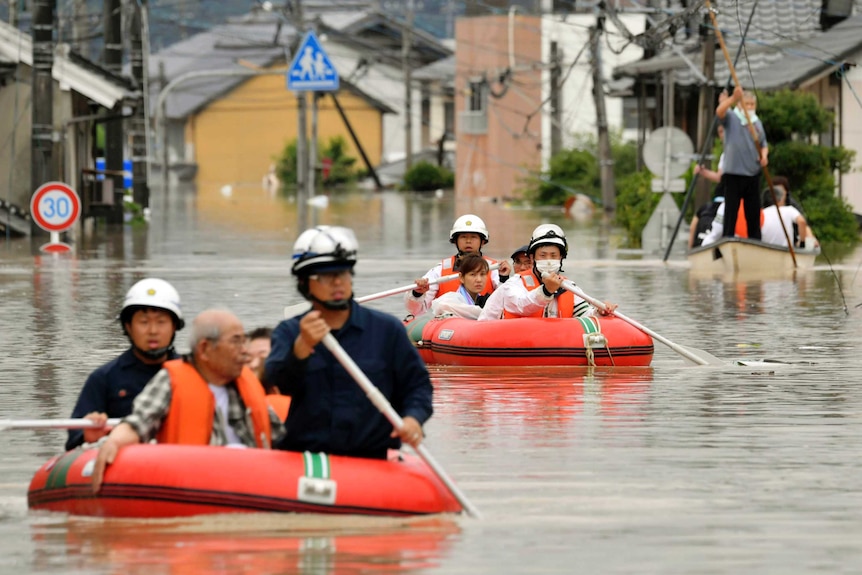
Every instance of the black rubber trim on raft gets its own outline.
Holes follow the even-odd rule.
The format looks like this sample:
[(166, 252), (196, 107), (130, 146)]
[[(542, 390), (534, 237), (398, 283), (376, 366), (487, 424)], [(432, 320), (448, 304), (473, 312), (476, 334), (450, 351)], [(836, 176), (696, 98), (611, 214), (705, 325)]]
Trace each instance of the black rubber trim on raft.
[[(561, 347), (557, 348), (470, 348), (424, 341), (421, 349), (437, 354), (444, 354), (459, 357), (499, 357), (503, 358), (510, 357), (550, 357), (587, 358), (586, 348)], [(605, 347), (593, 347), (593, 357), (618, 357), (645, 356), (654, 354), (654, 346), (635, 346), (610, 348), (610, 352)]]
[(206, 505), (246, 511), (281, 512), (308, 512), (338, 514), (354, 514), (392, 516), (410, 516), (432, 514), (429, 512), (398, 509), (383, 509), (357, 506), (331, 505), (316, 504), (281, 498), (258, 496), (249, 494), (229, 493), (162, 486), (127, 484), (104, 484), (97, 497), (92, 494), (91, 485), (83, 485), (68, 487), (57, 489), (43, 489), (31, 491), (28, 495), (28, 505), (33, 508), (71, 500), (97, 500), (101, 499), (134, 500), (145, 502), (166, 502), (190, 505)]

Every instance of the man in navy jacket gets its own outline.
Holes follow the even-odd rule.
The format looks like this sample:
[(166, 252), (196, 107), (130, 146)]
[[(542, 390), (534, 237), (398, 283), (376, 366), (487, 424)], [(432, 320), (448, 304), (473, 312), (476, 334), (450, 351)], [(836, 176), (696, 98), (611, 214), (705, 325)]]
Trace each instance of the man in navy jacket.
[[(86, 418), (102, 425), (109, 418), (125, 417), (131, 413), (134, 399), (161, 368), (164, 362), (178, 357), (173, 347), (176, 331), (181, 330), (184, 324), (179, 295), (168, 282), (155, 278), (146, 278), (133, 285), (126, 294), (119, 319), (124, 331), (130, 342), (130, 348), (113, 360), (93, 371), (87, 379), (72, 413), (73, 418)], [(69, 430), (66, 449), (70, 450), (85, 442), (92, 443), (108, 433), (109, 429), (102, 427), (83, 430)]]
[[(266, 361), (266, 381), (293, 398), (286, 422), (287, 434), (277, 447), (293, 451), (307, 451), (372, 458), (385, 458), (389, 448), (397, 449), (403, 441), (416, 446), (422, 441), (422, 426), (432, 415), (432, 387), (426, 367), (411, 343), (401, 322), (390, 315), (362, 307), (353, 301), (352, 278), (358, 244), (352, 231), (346, 228), (319, 226), (301, 234), (295, 243), (293, 273), (297, 276), (299, 292), (312, 303), (312, 311), (281, 322), (272, 333), (272, 351)], [(397, 431), (368, 399), (360, 387), (320, 341), (328, 333), (332, 333), (339, 343), (403, 418), (404, 426)]]

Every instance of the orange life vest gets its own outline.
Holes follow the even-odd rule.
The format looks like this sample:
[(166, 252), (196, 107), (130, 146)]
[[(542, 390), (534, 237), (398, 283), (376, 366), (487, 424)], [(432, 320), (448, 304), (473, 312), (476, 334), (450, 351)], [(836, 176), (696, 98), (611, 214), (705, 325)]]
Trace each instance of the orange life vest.
[(275, 412), (282, 422), (286, 420), (288, 414), (291, 401), (291, 396), (277, 394), (267, 394), (265, 397), (269, 405)]
[[(748, 237), (748, 232), (747, 221), (744, 212), (744, 199), (740, 203), (734, 232), (737, 237), (746, 238)], [(765, 217), (762, 208), (760, 211), (760, 226), (762, 229)]]
[[(567, 290), (555, 296), (557, 308), (558, 317), (573, 317), (574, 309), (574, 294)], [(532, 272), (520, 274), (517, 276), (522, 282), (528, 291), (542, 288), (542, 284)], [(507, 319), (523, 317), (544, 317), (548, 306), (545, 306), (545, 308), (534, 313), (526, 316), (515, 315), (504, 308), (503, 313), (503, 318)], [(508, 281), (515, 281), (513, 278)]]
[[(215, 400), (207, 383), (193, 365), (181, 359), (166, 361), (162, 366), (170, 373), (171, 389), (171, 401), (168, 414), (156, 436), (158, 443), (201, 445), (208, 445), (212, 434), (215, 406)], [(261, 384), (249, 367), (245, 366), (235, 382), (243, 402), (250, 411), (255, 440), (258, 447), (264, 447), (261, 437), (265, 435), (267, 447), (271, 445), (271, 430), (266, 398)]]
[[(435, 299), (448, 292), (457, 292), (461, 286), (461, 282), (457, 278), (449, 281), (438, 284), (438, 290)], [(456, 256), (452, 256), (441, 261), (442, 264), (441, 277), (454, 273), (454, 267)], [(491, 272), (487, 277), (485, 286), (479, 295), (486, 296), (493, 292), (493, 285), (491, 277)], [(490, 258), (483, 256), (490, 266), (498, 262)]]

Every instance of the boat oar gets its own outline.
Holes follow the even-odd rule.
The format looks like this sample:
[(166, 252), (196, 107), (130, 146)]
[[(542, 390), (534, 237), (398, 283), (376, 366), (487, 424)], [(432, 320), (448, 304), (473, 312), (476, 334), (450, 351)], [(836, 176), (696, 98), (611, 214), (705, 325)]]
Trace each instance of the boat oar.
[[(710, 0), (706, 0), (705, 5), (708, 12), (718, 41), (729, 69), (732, 78), (736, 86), (741, 87), (734, 65), (731, 59), (723, 38), (723, 35), (718, 25), (715, 11), (711, 5)], [(794, 268), (798, 268), (793, 244), (783, 221), (777, 200), (772, 179), (767, 166), (762, 166), (762, 171), (767, 182), (773, 203), (775, 205), (781, 227), (785, 237)], [(743, 102), (742, 109), (745, 117), (749, 132), (754, 142), (756, 150), (761, 149), (761, 142), (752, 122), (748, 111)], [(728, 109), (728, 114), (732, 111)]]
[[(394, 428), (400, 430), (403, 426), (403, 420), (386, 398), (357, 365), (331, 333), (327, 333), (322, 341), (325, 346), (360, 386), (374, 406), (384, 415)], [(434, 458), (424, 445), (420, 444), (413, 448), (432, 470), (469, 515), (476, 518), (481, 516), (479, 512), (461, 491)]]
[[(626, 322), (663, 344), (669, 347), (686, 359), (695, 364), (702, 365), (724, 365), (725, 363), (720, 359), (702, 350), (683, 346), (675, 343), (655, 332), (651, 330), (634, 320), (615, 310), (612, 314)], [(569, 280), (564, 280), (561, 285), (567, 290), (580, 297), (595, 307), (603, 311), (608, 311), (604, 302), (592, 297), (584, 292)]]
[[(78, 429), (99, 428), (104, 426), (85, 418), (78, 419), (32, 419), (10, 420), (0, 420), (0, 430), (13, 429)], [(117, 418), (107, 419), (105, 426), (114, 426), (120, 423), (121, 419)]]
[[(357, 298), (354, 300), (360, 304), (394, 295), (416, 289), (418, 286), (415, 282), (409, 285), (395, 288)], [(291, 305), (284, 308), (284, 317), (289, 318), (293, 317), (308, 310), (311, 305), (307, 302)], [(453, 273), (429, 282), (429, 286), (448, 282), (459, 278), (459, 273)], [(495, 270), (499, 268), (500, 264), (496, 263), (489, 266), (489, 270)]]

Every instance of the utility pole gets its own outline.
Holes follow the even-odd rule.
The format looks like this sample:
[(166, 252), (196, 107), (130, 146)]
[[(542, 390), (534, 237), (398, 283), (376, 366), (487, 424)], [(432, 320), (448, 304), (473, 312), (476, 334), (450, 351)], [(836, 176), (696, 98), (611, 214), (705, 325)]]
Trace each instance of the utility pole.
[(146, 111), (148, 103), (147, 85), (145, 79), (143, 39), (145, 31), (143, 26), (144, 18), (143, 12), (146, 8), (146, 0), (140, 2), (131, 2), (133, 11), (130, 35), (130, 59), (132, 76), (140, 95), (130, 122), (129, 130), (131, 141), (133, 197), (135, 203), (145, 208), (149, 206), (149, 186), (147, 168), (148, 156)]
[(10, 0), (9, 5), (9, 23), (12, 27), (17, 28), (18, 26), (18, 0)]
[(412, 45), (412, 31), (414, 24), (415, 15), (414, 6), (414, 0), (408, 0), (406, 20), (402, 35), (402, 63), (405, 86), (405, 174), (412, 166), (412, 72), (410, 60), (410, 56)]
[[(297, 101), (297, 209), (300, 229), (307, 227), (307, 199), (310, 197), (308, 193), (308, 172), (309, 164), (307, 124), (307, 103), (306, 92), (299, 90), (296, 94)], [(302, 0), (294, 0), (293, 5), (293, 22), (296, 33), (290, 50), (291, 54), (286, 60), (289, 65), (297, 50), (304, 35), (305, 29)], [(291, 0), (285, 0), (285, 10), (290, 12)]]
[(318, 104), (320, 96), (320, 92), (311, 92), (311, 129), (308, 150), (308, 197), (311, 198), (316, 194), (315, 184), (316, 180), (316, 170), (318, 162), (317, 154), (318, 142)]
[[(705, 14), (703, 28), (704, 32), (703, 39), (703, 73), (708, 81), (700, 90), (697, 138), (698, 142), (698, 149), (704, 149), (706, 144), (705, 140), (712, 132), (712, 124), (714, 120), (715, 92), (715, 48), (716, 40), (715, 33), (709, 21), (709, 15)], [(699, 206), (709, 200), (711, 184), (707, 179), (698, 177), (695, 199), (695, 206)]]
[[(122, 43), (121, 30), (122, 16), (120, 0), (105, 0), (103, 15), (104, 46), (103, 59), (105, 67), (110, 71), (122, 75)], [(123, 124), (121, 120), (115, 119), (105, 123), (105, 165), (108, 172), (119, 173), (123, 172)], [(111, 176), (105, 175), (105, 181), (113, 181), (114, 199), (113, 209), (107, 219), (110, 224), (121, 224), (123, 220), (123, 176)], [(122, 111), (122, 103), (118, 103), (113, 110), (114, 115), (120, 115)]]
[[(31, 5), (33, 12), (32, 35), (32, 98), (31, 161), (31, 194), (35, 192), (42, 184), (56, 179), (53, 158), (53, 82), (52, 74), (54, 47), (53, 41), (56, 0), (33, 0)], [(31, 219), (31, 237), (44, 236), (48, 234)]]
[(550, 77), (550, 97), (549, 101), (551, 110), (551, 123), (550, 144), (551, 148), (550, 152), (552, 157), (559, 153), (562, 148), (562, 135), (561, 131), (562, 121), (561, 88), (560, 84), (562, 75), (560, 62), (562, 56), (557, 42), (553, 41), (550, 45), (550, 55), (551, 64)]
[(610, 216), (615, 212), (616, 203), (615, 196), (615, 186), (613, 170), (613, 165), (605, 104), (604, 88), (601, 69), (600, 36), (603, 29), (603, 18), (599, 17), (596, 25), (590, 29), (591, 62), (593, 81), (593, 93), (595, 105), (598, 134), (598, 150), (600, 169), (602, 197), (605, 215)]
[(72, 32), (72, 45), (73, 49), (85, 57), (89, 57), (89, 51), (85, 49), (87, 45), (85, 38), (84, 27), (86, 16), (86, 0), (73, 0), (71, 16), (72, 20), (71, 24)]

